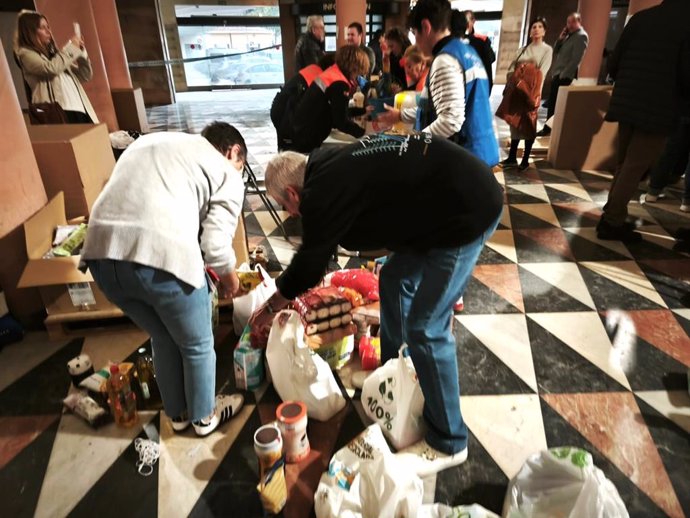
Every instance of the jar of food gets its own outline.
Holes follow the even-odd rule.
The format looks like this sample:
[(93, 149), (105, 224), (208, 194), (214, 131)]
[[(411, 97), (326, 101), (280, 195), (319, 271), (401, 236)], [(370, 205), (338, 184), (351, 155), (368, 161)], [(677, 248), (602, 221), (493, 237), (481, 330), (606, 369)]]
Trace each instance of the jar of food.
[(291, 463), (297, 463), (307, 457), (310, 452), (310, 446), (307, 434), (307, 425), (308, 421), (306, 405), (302, 402), (298, 401), (288, 401), (283, 403), (277, 408), (276, 415), (279, 428), (283, 437), (286, 462)]

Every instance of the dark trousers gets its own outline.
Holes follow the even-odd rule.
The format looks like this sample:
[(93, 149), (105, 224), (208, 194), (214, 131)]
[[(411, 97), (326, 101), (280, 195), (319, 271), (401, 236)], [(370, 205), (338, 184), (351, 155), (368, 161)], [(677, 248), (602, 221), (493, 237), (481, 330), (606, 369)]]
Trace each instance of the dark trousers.
[(683, 117), (679, 123), (674, 133), (671, 134), (664, 150), (660, 158), (650, 172), (649, 185), (649, 193), (659, 196), (665, 187), (686, 173), (686, 190), (684, 199), (690, 199), (690, 181), (688, 173), (690, 170), (690, 117)]
[(568, 86), (572, 83), (573, 79), (565, 78), (561, 78), (558, 76), (553, 76), (548, 100), (547, 109), (547, 120), (553, 116), (555, 111), (556, 101), (557, 101), (558, 91), (561, 86)]
[(67, 117), (69, 124), (90, 124), (93, 122), (89, 116), (89, 115), (83, 112), (67, 110), (64, 111)]
[(619, 123), (619, 130), (617, 152), (617, 164), (606, 204), (603, 209), (603, 219), (614, 226), (619, 226), (625, 223), (628, 214), (627, 205), (637, 191), (638, 185), (645, 173), (656, 161), (662, 153), (667, 140), (667, 135), (653, 134), (636, 129), (631, 124)]

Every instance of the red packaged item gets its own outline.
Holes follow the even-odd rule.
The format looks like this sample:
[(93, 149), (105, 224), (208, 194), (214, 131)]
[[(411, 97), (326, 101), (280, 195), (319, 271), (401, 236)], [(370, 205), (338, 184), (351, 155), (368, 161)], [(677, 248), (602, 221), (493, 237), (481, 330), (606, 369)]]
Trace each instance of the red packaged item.
[(374, 302), (379, 300), (379, 286), (378, 277), (371, 272), (365, 269), (356, 270), (355, 269), (338, 271), (333, 273), (331, 279), (331, 284), (334, 286), (354, 289), (358, 292), (370, 302)]
[(353, 289), (344, 287), (337, 288), (341, 293), (350, 303), (352, 308), (358, 307), (365, 304), (365, 301), (362, 295), (357, 291)]
[(376, 369), (380, 366), (380, 343), (379, 338), (373, 338), (369, 336), (362, 336), (359, 343), (359, 353), (362, 369), (368, 371), (372, 371)]

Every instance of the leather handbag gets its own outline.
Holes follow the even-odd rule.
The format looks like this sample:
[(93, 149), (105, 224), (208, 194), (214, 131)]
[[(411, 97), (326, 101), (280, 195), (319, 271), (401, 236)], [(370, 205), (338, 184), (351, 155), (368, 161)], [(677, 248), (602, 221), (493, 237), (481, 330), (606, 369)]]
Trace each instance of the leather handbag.
[(31, 124), (65, 124), (69, 122), (66, 114), (62, 107), (55, 100), (49, 80), (46, 82), (49, 94), (50, 102), (34, 103), (29, 103), (29, 116)]

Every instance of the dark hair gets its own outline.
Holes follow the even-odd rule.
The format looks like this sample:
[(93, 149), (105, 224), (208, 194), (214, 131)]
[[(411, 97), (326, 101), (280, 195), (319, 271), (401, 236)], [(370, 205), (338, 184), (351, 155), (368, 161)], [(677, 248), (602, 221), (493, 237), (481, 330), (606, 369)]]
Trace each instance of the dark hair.
[(546, 31), (548, 27), (547, 21), (545, 17), (537, 16), (530, 23), (530, 30), (535, 23), (541, 23)]
[(379, 38), (382, 36), (384, 36), (385, 32), (381, 29), (377, 29), (373, 34), (369, 42), (369, 47), (374, 42), (378, 42)]
[(450, 30), (453, 37), (459, 38), (464, 37), (467, 31), (468, 23), (465, 14), (459, 10), (453, 9), (451, 13)]
[(408, 26), (412, 29), (419, 31), (422, 29), (422, 20), (428, 20), (431, 26), (434, 31), (441, 31), (450, 28), (451, 8), (449, 0), (419, 0), (409, 14), (408, 19)]
[(326, 53), (322, 56), (317, 64), (322, 70), (324, 70), (335, 64), (335, 53), (331, 52), (327, 52), (329, 53)]
[(394, 27), (385, 32), (385, 39), (386, 39), (398, 42), (401, 46), (403, 52), (412, 44), (404, 31), (398, 27)]
[(247, 149), (244, 139), (238, 130), (230, 124), (220, 121), (213, 121), (202, 130), (201, 135), (207, 139), (216, 149), (224, 155), (235, 145), (239, 145), (240, 149), (239, 158), (245, 160), (247, 156)]
[(15, 35), (15, 53), (22, 47), (30, 49), (47, 56), (52, 57), (55, 53), (55, 46), (52, 40), (47, 47), (40, 43), (37, 34), (39, 28), (42, 20), (48, 21), (46, 17), (40, 13), (35, 11), (24, 10), (19, 13), (17, 20), (17, 29)]
[(347, 26), (349, 27), (347, 28), (354, 28), (357, 30), (358, 34), (362, 34), (363, 32), (363, 27), (361, 23), (357, 22), (353, 22)]

